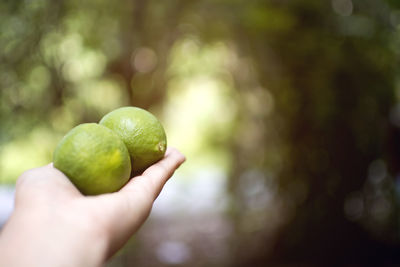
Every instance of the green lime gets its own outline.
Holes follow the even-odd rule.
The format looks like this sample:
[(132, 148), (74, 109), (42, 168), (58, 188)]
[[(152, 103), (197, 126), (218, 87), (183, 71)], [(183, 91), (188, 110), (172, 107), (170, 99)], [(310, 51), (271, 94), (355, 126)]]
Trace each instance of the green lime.
[(95, 123), (87, 123), (77, 126), (69, 131), (56, 147), (53, 158), (54, 166), (65, 174), (80, 191), (86, 195), (93, 195), (117, 191), (129, 180), (131, 168), (130, 160), (128, 151), (122, 140), (118, 136), (118, 135), (106, 127)]
[(101, 119), (100, 124), (105, 126), (117, 133), (124, 142), (130, 154), (132, 167), (133, 172), (139, 172), (161, 159), (165, 154), (167, 143), (165, 132), (161, 124), (156, 117), (149, 112), (143, 109), (135, 107), (122, 107), (107, 114)]

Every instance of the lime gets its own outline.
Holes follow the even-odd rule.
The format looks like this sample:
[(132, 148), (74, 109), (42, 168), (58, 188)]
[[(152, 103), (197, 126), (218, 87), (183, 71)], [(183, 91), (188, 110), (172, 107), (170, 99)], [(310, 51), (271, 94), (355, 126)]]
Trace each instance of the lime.
[(156, 117), (149, 112), (143, 109), (135, 107), (122, 107), (107, 114), (101, 119), (100, 124), (105, 126), (117, 133), (124, 142), (129, 152), (131, 159), (132, 170), (137, 173), (142, 171), (152, 164), (163, 158), (165, 153), (167, 144), (165, 132), (161, 124)]
[(130, 160), (128, 151), (123, 142), (118, 135), (106, 127), (95, 123), (86, 123), (78, 126), (69, 131), (56, 147), (53, 157), (54, 166), (65, 174), (80, 191), (86, 195), (93, 195), (112, 192), (119, 190), (129, 179), (131, 168)]

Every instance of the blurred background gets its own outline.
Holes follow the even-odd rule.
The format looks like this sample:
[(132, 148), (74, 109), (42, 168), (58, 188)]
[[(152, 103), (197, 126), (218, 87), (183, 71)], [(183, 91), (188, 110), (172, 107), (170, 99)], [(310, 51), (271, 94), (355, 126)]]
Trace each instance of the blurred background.
[(2, 0), (0, 6), (0, 224), (4, 224), (13, 207), (14, 183), (22, 171), (49, 163), (56, 144), (69, 129), (83, 122), (97, 122), (105, 113), (122, 106), (133, 105), (147, 109), (159, 117), (166, 129), (169, 145), (179, 148), (187, 157), (187, 161), (169, 182), (154, 207), (151, 217), (136, 236), (106, 266), (208, 266), (399, 266), (400, 255), (400, 2), (396, 0), (275, 0), (252, 1), (228, 0), (126, 0), (118, 1), (94, 0), (78, 1), (24, 0), (16, 1)]

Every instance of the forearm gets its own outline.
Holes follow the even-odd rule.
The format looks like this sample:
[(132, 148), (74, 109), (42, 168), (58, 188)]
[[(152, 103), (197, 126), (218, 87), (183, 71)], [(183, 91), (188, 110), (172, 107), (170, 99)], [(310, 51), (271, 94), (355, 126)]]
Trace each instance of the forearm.
[(73, 221), (67, 219), (51, 218), (53, 214), (36, 214), (16, 211), (12, 216), (0, 234), (0, 266), (39, 266), (43, 267), (50, 266), (65, 266), (84, 267), (99, 266), (103, 263), (107, 248), (105, 241), (99, 234), (92, 232), (90, 228), (82, 223), (77, 224)]

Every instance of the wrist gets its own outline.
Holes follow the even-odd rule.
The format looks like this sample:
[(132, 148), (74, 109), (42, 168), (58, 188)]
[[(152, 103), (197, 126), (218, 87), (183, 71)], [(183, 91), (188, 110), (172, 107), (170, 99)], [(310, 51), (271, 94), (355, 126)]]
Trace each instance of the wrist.
[(61, 212), (57, 213), (51, 212), (30, 212), (26, 210), (22, 211), (17, 209), (13, 214), (1, 233), (0, 234), (0, 266), (11, 266), (99, 266), (104, 262), (107, 249), (107, 238), (88, 222), (82, 218), (78, 220), (66, 216)]

